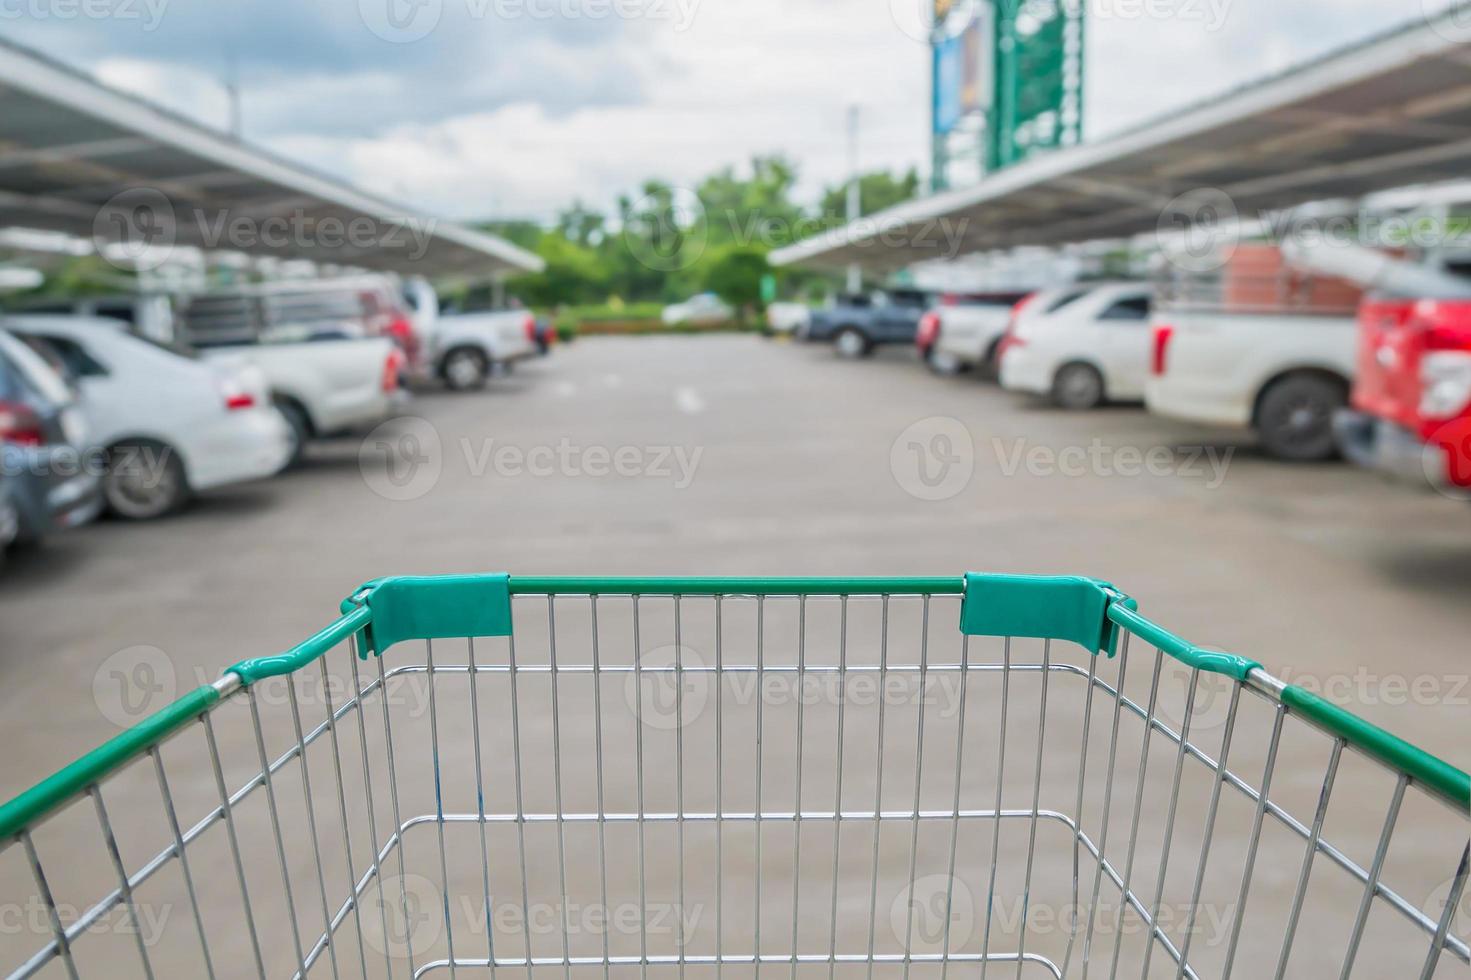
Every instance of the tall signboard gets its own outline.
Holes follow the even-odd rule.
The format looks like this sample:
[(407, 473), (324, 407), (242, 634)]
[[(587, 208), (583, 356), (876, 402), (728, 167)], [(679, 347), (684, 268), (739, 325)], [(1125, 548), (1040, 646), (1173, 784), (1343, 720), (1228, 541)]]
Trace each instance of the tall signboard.
[(991, 173), (1041, 152), (1076, 144), (1081, 139), (1083, 87), (1084, 0), (934, 0), (932, 41), (933, 89), (932, 115), (933, 183), (936, 190), (948, 187), (951, 162), (972, 161), (976, 171)]

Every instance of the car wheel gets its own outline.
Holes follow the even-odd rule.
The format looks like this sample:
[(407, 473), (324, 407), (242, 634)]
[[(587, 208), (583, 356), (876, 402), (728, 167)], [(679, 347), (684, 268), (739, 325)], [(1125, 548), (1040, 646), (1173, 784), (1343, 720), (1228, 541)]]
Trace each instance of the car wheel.
[(1334, 413), (1347, 404), (1347, 393), (1343, 384), (1328, 378), (1310, 375), (1299, 375), (1285, 378), (1273, 383), (1262, 395), (1257, 414), (1257, 427), (1263, 447), (1270, 455), (1287, 460), (1307, 462), (1329, 460), (1338, 453), (1332, 425)]
[(4, 565), (6, 554), (20, 536), (20, 526), (19, 515), (13, 503), (5, 497), (0, 497), (0, 568)]
[(189, 499), (190, 491), (181, 461), (171, 447), (152, 442), (117, 445), (110, 450), (103, 482), (103, 495), (109, 510), (120, 517), (132, 520), (145, 520), (159, 518), (178, 509)]
[(987, 350), (984, 356), (981, 373), (985, 380), (999, 382), (1000, 372), (1001, 339), (997, 338)]
[(300, 404), (288, 399), (277, 399), (272, 403), (287, 425), (290, 439), (290, 451), (284, 468), (291, 468), (299, 463), (304, 453), (306, 446), (312, 435), (312, 428), (310, 420), (305, 410)]
[(846, 358), (859, 358), (867, 356), (871, 350), (871, 344), (869, 340), (861, 331), (851, 327), (840, 330), (835, 339), (835, 347), (838, 354)]
[(477, 389), (484, 386), (490, 374), (490, 362), (483, 352), (471, 347), (454, 348), (446, 354), (441, 362), (440, 373), (447, 387), (455, 391), (464, 391)]
[(1102, 374), (1091, 365), (1081, 363), (1067, 364), (1060, 369), (1054, 379), (1051, 396), (1054, 403), (1060, 407), (1069, 410), (1086, 410), (1098, 407), (1104, 400), (1106, 391)]

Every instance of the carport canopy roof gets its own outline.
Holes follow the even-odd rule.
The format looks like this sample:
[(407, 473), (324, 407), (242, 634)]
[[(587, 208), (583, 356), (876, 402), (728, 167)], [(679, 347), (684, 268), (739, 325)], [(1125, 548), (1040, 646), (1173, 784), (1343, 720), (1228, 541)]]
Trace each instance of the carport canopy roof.
[(0, 40), (0, 225), (60, 232), (142, 251), (184, 246), (430, 276), (451, 275), (477, 279), (542, 269), (542, 259), (500, 238), (419, 213), (247, 144), (109, 87), (26, 48)]
[(1103, 140), (1051, 153), (988, 176), (974, 185), (902, 204), (772, 253), (773, 264), (839, 268), (855, 263), (876, 274), (955, 255), (1032, 245), (1053, 246), (1103, 239), (1123, 239), (1160, 229), (1179, 230), (1197, 216), (1250, 219), (1312, 201), (1354, 198), (1385, 189), (1462, 178), (1471, 172), (1471, 5), (1463, 5), (1185, 109)]

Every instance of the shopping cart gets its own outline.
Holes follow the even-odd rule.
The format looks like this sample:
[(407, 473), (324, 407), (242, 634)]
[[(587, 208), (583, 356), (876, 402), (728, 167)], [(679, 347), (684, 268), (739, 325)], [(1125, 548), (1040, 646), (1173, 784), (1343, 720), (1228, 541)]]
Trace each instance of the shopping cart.
[(0, 966), (16, 977), (456, 976), (738, 978), (1152, 977), (1466, 977), (1467, 775), (1242, 657), (1189, 645), (1140, 616), (1132, 599), (1093, 579), (971, 576), (872, 579), (530, 578), (498, 575), (382, 579), (355, 592), (334, 624), (286, 654), (240, 663), (0, 807)]

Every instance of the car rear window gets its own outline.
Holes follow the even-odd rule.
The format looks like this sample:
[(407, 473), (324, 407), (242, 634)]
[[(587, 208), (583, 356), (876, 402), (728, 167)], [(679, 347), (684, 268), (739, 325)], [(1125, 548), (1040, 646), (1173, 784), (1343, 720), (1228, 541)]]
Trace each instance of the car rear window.
[(60, 375), (37, 353), (8, 333), (0, 331), (0, 352), (17, 370), (25, 382), (42, 398), (54, 405), (66, 405), (72, 400), (71, 391)]
[(1054, 313), (1084, 296), (1090, 291), (1087, 289), (1080, 289), (1071, 291), (1065, 293), (1055, 299), (1044, 308), (1042, 312), (1048, 314)]

